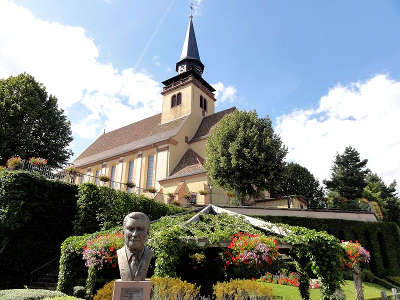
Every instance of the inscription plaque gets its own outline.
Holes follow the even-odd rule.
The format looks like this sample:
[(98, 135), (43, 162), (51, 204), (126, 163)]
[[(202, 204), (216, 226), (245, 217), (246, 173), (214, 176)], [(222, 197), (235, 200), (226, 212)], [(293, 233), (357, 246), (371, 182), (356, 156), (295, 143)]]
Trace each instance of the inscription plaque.
[(143, 300), (143, 289), (141, 288), (122, 288), (121, 291), (121, 300)]

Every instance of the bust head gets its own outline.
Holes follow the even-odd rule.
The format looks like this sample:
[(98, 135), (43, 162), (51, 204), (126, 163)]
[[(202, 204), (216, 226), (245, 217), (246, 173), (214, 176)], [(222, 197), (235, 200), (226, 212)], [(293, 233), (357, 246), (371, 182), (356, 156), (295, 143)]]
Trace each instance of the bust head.
[(147, 242), (150, 224), (150, 220), (144, 213), (138, 212), (134, 212), (129, 214), (124, 218), (123, 225), (123, 232), (125, 240), (125, 244), (128, 249), (132, 252), (136, 252), (142, 250)]

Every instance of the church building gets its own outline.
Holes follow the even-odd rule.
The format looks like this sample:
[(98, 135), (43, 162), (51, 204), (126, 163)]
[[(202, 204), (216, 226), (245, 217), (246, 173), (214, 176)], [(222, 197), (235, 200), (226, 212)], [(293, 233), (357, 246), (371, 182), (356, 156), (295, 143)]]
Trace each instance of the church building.
[[(202, 76), (205, 67), (201, 61), (191, 17), (188, 27), (180, 59), (176, 64), (177, 75), (162, 82), (164, 86), (162, 92), (162, 113), (158, 114), (102, 135), (96, 140), (75, 160), (74, 165), (85, 175), (83, 181), (99, 184), (106, 184), (113, 188), (147, 195), (160, 201), (168, 203), (173, 202), (185, 205), (189, 202), (203, 205), (217, 202), (210, 193), (210, 182), (204, 167), (206, 141), (216, 124), (226, 115), (234, 111), (235, 107), (215, 113), (215, 90)], [(110, 183), (100, 183), (99, 178), (102, 174), (110, 178)], [(220, 191), (220, 198), (227, 198), (224, 192)], [(132, 183), (136, 186), (129, 188), (125, 183)]]

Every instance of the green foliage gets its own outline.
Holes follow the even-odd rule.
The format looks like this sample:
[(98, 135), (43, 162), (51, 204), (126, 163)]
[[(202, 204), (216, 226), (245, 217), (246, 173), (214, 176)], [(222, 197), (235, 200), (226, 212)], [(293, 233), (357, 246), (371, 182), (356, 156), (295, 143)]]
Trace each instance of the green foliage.
[(308, 169), (296, 163), (288, 163), (285, 167), (281, 184), (280, 185), (280, 193), (285, 196), (294, 195), (301, 195), (305, 197), (308, 201), (310, 207), (317, 208), (326, 207), (323, 198), (324, 194), (323, 189), (320, 185), (318, 180), (314, 177)]
[(329, 191), (328, 196), (327, 194), (328, 206), (329, 208), (333, 208), (337, 209), (346, 210), (358, 209), (360, 208), (359, 201), (358, 199), (348, 199), (340, 195), (340, 193), (336, 191)]
[(114, 282), (115, 282), (114, 280), (106, 284), (100, 289), (98, 290), (96, 294), (93, 298), (93, 300), (112, 300), (113, 293), (114, 287)]
[(358, 199), (362, 197), (363, 190), (366, 185), (365, 179), (368, 172), (366, 168), (367, 160), (361, 160), (359, 152), (355, 149), (349, 146), (347, 146), (343, 154), (337, 154), (331, 170), (331, 180), (325, 180), (324, 183), (329, 190), (338, 192), (340, 196), (350, 200)]
[(236, 191), (242, 196), (255, 194), (256, 190), (268, 190), (273, 194), (277, 189), (284, 166), (284, 159), (288, 150), (283, 145), (279, 136), (274, 133), (269, 117), (259, 119), (256, 112), (235, 111), (231, 114), (226, 116), (219, 122), (214, 131), (207, 140), (206, 147), (206, 161), (205, 166), (213, 183), (229, 191)]
[[(109, 230), (81, 236), (72, 236), (67, 238), (61, 245), (61, 252), (57, 290), (61, 291), (67, 294), (73, 294), (73, 287), (85, 285), (88, 277), (88, 270), (82, 258), (83, 248), (89, 240), (96, 238), (101, 235), (110, 233), (111, 234), (115, 233), (118, 231), (122, 230), (121, 226)], [(97, 274), (97, 278), (102, 278), (103, 274), (101, 272)]]
[(382, 210), (382, 212), (386, 221), (395, 222), (400, 226), (400, 199), (397, 195), (396, 188), (396, 181), (393, 181), (390, 185), (386, 185), (382, 179), (376, 174), (370, 172), (366, 177), (367, 186), (364, 189), (363, 193), (363, 197), (367, 198), (369, 201), (378, 203)]
[(268, 286), (253, 280), (232, 280), (228, 282), (219, 282), (214, 285), (214, 295), (216, 296), (216, 300), (229, 300), (264, 299), (271, 299), (272, 293), (272, 289)]
[(141, 195), (120, 191), (107, 187), (87, 183), (78, 186), (78, 196), (77, 207), (78, 211), (74, 223), (74, 230), (76, 234), (88, 233), (111, 228), (122, 224), (122, 220), (124, 216), (133, 211), (140, 211), (148, 215), (151, 220), (155, 220), (167, 215), (179, 213), (184, 211), (184, 209), (158, 202)]
[(288, 254), (295, 260), (301, 288), (300, 289), (303, 299), (308, 299), (309, 296), (308, 287), (307, 275), (304, 274), (309, 264), (312, 271), (322, 283), (321, 289), (322, 299), (329, 299), (335, 291), (343, 282), (343, 272), (341, 268), (341, 258), (345, 254), (338, 239), (324, 232), (316, 231), (301, 227), (284, 225), (291, 233), (281, 239), (292, 246)]
[(183, 281), (178, 278), (172, 278), (166, 277), (162, 278), (158, 277), (151, 277), (153, 291), (152, 292), (152, 300), (172, 300), (179, 299), (192, 300), (196, 299), (200, 291), (200, 287), (196, 287), (196, 285), (186, 282), (188, 281)]
[(66, 296), (64, 293), (53, 291), (38, 289), (16, 289), (12, 290), (0, 290), (0, 299), (5, 300), (37, 300), (42, 299), (47, 297), (50, 298)]
[(83, 298), (79, 298), (71, 296), (59, 296), (55, 297), (47, 297), (42, 300), (83, 300)]
[(396, 224), (387, 222), (364, 222), (344, 220), (304, 218), (294, 217), (260, 216), (259, 218), (276, 223), (285, 223), (291, 225), (304, 227), (321, 231), (325, 231), (341, 240), (358, 240), (366, 249), (370, 251), (371, 259), (369, 266), (372, 272), (376, 275), (382, 277), (389, 275), (400, 275), (400, 253), (396, 250), (400, 248), (400, 229)]
[(14, 77), (12, 76), (6, 79), (0, 79), (0, 165), (5, 163), (7, 159), (15, 155), (19, 155), (24, 159), (39, 156), (47, 159), (49, 164), (53, 166), (59, 166), (65, 163), (72, 155), (72, 151), (67, 148), (72, 139), (70, 123), (64, 114), (63, 110), (58, 108), (56, 96), (48, 95), (44, 86), (36, 81), (31, 75), (25, 73)]
[(48, 180), (39, 175), (22, 171), (2, 171), (0, 175), (0, 263), (0, 277), (5, 279), (0, 282), (0, 286), (9, 287), (21, 287), (27, 275), (36, 268), (45, 263), (59, 254), (59, 247), (63, 240), (72, 233), (72, 226), (71, 221), (75, 214), (75, 197), (77, 190), (75, 185), (57, 181)]

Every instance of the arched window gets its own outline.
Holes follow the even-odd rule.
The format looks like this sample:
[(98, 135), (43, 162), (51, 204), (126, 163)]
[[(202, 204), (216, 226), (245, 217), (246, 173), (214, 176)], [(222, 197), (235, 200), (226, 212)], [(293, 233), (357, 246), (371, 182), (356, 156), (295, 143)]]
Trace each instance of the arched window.
[(203, 98), (201, 94), (200, 97), (200, 106), (203, 110)]
[(178, 92), (177, 97), (176, 105), (180, 105), (182, 100), (182, 98), (181, 100), (182, 96), (180, 92), (179, 94)]
[(171, 99), (171, 108), (177, 105), (177, 102), (176, 95), (173, 95)]

